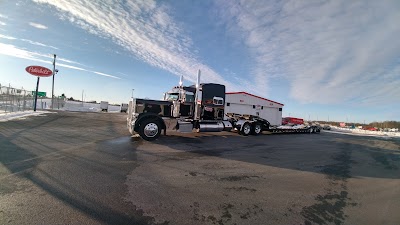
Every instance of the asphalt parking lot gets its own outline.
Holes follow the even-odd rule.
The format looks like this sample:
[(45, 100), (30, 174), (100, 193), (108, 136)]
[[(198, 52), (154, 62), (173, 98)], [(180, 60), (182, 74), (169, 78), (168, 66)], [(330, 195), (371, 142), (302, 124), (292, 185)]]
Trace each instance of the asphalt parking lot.
[(129, 135), (125, 123), (126, 114), (110, 113), (92, 113), (60, 112), (36, 117), (0, 123), (0, 224), (286, 224), (400, 224), (400, 139), (365, 137), (330, 133), (312, 134), (280, 134), (242, 137), (234, 133), (223, 132), (219, 133), (184, 134), (170, 133), (151, 143)]

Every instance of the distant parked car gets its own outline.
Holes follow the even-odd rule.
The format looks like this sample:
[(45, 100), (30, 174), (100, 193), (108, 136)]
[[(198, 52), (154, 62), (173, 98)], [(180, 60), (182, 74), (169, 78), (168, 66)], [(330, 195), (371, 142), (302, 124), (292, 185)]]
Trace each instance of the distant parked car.
[(327, 125), (325, 125), (324, 127), (323, 125), (323, 130), (331, 130), (331, 127)]

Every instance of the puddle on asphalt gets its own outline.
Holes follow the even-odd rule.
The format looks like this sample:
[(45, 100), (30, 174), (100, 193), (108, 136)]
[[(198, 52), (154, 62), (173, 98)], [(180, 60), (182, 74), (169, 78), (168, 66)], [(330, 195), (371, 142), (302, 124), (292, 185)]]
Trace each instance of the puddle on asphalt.
[(121, 137), (117, 138), (109, 140), (106, 141), (107, 144), (123, 144), (131, 142), (131, 137)]

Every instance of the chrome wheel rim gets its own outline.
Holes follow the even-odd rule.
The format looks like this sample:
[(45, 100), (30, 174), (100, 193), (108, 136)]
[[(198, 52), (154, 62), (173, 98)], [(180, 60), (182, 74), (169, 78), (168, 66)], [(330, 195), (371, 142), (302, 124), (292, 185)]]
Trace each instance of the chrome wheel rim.
[(245, 126), (244, 124), (243, 130), (244, 134), (249, 134), (250, 132), (250, 125), (246, 124)]
[(254, 132), (257, 134), (259, 134), (261, 131), (261, 126), (260, 125), (256, 125), (255, 128)]
[(148, 123), (144, 128), (144, 133), (146, 136), (147, 137), (154, 137), (156, 136), (158, 132), (158, 128), (157, 124), (153, 123)]

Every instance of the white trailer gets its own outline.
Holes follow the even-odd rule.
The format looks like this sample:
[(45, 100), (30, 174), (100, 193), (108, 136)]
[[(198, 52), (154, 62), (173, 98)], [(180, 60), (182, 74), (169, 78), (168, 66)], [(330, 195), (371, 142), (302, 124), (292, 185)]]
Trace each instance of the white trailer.
[(126, 103), (122, 103), (120, 107), (120, 111), (121, 113), (124, 112), (126, 113), (128, 109), (128, 104)]
[(246, 115), (257, 116), (270, 122), (271, 125), (276, 126), (281, 125), (282, 121), (282, 108), (284, 104), (277, 102), (264, 98), (245, 92), (227, 92), (225, 98), (225, 105), (224, 109), (225, 111), (225, 115), (224, 120), (228, 119), (226, 114), (239, 114)]
[(108, 112), (108, 108), (109, 104), (108, 101), (101, 101), (100, 106), (101, 111), (103, 111)]

